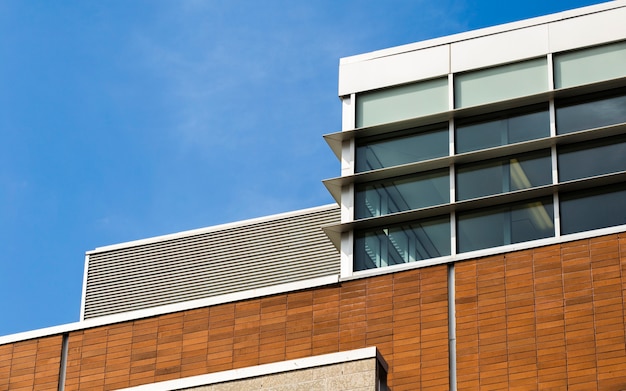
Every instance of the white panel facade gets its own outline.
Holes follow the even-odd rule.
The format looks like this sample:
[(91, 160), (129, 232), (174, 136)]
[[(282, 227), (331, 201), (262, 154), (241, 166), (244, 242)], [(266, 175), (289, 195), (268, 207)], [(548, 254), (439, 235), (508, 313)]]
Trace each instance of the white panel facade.
[(569, 50), (581, 47), (595, 45), (618, 40), (626, 39), (626, 2), (622, 1), (615, 1), (622, 6), (613, 10), (601, 12), (563, 20), (549, 25), (550, 43), (550, 52), (556, 52)]
[(460, 72), (541, 56), (551, 53), (626, 39), (626, 1), (620, 0), (574, 10), (454, 35), (377, 51), (345, 58), (341, 60), (339, 70), (339, 97), (347, 95), (416, 81), (439, 77), (449, 73)]
[(388, 86), (412, 82), (413, 81), (438, 77), (449, 74), (449, 45), (442, 45), (385, 57), (376, 58), (360, 62), (341, 64), (339, 70), (339, 95), (343, 96), (351, 93), (371, 90)]
[(546, 55), (549, 49), (548, 40), (548, 29), (546, 25), (540, 25), (521, 29), (509, 31), (488, 36), (457, 42), (451, 43), (451, 67), (453, 73), (527, 59)]

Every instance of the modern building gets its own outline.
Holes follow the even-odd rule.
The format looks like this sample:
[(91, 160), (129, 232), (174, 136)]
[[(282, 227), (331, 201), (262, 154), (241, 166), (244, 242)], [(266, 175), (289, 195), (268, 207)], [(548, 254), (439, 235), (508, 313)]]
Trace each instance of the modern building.
[(0, 337), (0, 390), (454, 390), (626, 390), (626, 1), (619, 0), (579, 9), (341, 59), (339, 73), (339, 95), (343, 106), (342, 131), (324, 136), (341, 163), (341, 176), (324, 182), (338, 204), (95, 249), (87, 253), (80, 322)]

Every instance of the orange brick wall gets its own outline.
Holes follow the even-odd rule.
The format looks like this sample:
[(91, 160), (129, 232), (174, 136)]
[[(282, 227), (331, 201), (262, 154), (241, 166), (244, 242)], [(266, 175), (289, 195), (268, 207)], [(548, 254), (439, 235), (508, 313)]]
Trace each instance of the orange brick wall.
[(31, 390), (56, 390), (59, 373), (62, 342), (62, 336), (53, 336), (32, 340), (22, 341), (12, 344), (0, 345), (0, 390), (22, 391)]
[(447, 269), (445, 265), (347, 282), (340, 285), (227, 304), (79, 331), (70, 333), (66, 385), (66, 390), (91, 389), (112, 389), (316, 355), (372, 346), (377, 346), (392, 368), (389, 381), (395, 391), (423, 389), (448, 389)]
[[(393, 390), (448, 390), (447, 265), (442, 265), (344, 282), (338, 285), (221, 305), (71, 332), (69, 339), (65, 390), (106, 390), (376, 345), (390, 366), (389, 383)], [(626, 314), (624, 304), (626, 289), (626, 237), (623, 233), (455, 263), (458, 390), (543, 390), (626, 390)], [(56, 390), (62, 341), (61, 335), (0, 345), (0, 390)]]
[(626, 290), (626, 233), (567, 243), (464, 262), (456, 263), (457, 355), (457, 369), (459, 390), (533, 389), (576, 390), (626, 390), (626, 363), (624, 294)]

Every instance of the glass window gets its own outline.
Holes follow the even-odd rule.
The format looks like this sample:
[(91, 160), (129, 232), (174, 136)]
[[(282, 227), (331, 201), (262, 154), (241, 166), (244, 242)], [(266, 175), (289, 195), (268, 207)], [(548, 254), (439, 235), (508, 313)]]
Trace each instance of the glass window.
[(450, 232), (449, 217), (445, 216), (400, 226), (374, 229), (355, 233), (354, 271), (357, 271), (406, 263), (443, 256), (450, 255)]
[(547, 104), (540, 107), (532, 107), (521, 109), (524, 111), (505, 112), (463, 120), (459, 120), (455, 132), (456, 153), (461, 153), (531, 140), (550, 136), (550, 122)]
[(459, 166), (456, 173), (456, 188), (457, 200), (463, 200), (546, 185), (551, 183), (551, 167), (550, 150), (540, 152), (475, 163)]
[(554, 56), (555, 84), (555, 88), (562, 88), (585, 84), (622, 77), (626, 75), (626, 42), (615, 43), (556, 55)]
[(356, 103), (356, 127), (363, 127), (392, 122), (447, 111), (448, 107), (448, 78), (441, 78), (417, 83), (368, 92), (357, 94)]
[(565, 193), (560, 196), (561, 230), (563, 235), (579, 232), (626, 224), (626, 183), (598, 189), (594, 189), (570, 193)]
[(549, 198), (526, 203), (501, 206), (479, 210), (459, 213), (457, 226), (458, 244), (459, 252), (465, 252), (539, 239), (554, 236), (553, 211), (552, 203)]
[(449, 169), (425, 173), (378, 182), (358, 185), (356, 189), (356, 202), (355, 215), (356, 219), (378, 216), (441, 204), (449, 202)]
[[(449, 135), (447, 124), (444, 125), (438, 125), (434, 127), (418, 128), (403, 132), (392, 138), (378, 139), (367, 139), (363, 141), (357, 140), (356, 161), (356, 172), (361, 172), (421, 161), (449, 155)], [(407, 134), (409, 132), (419, 132), (417, 133)]]
[(539, 93), (548, 90), (548, 82), (547, 59), (544, 57), (535, 59), (456, 75), (454, 79), (455, 99), (455, 108), (467, 107)]
[(570, 100), (562, 102), (557, 102), (556, 113), (557, 134), (563, 134), (588, 129), (607, 126), (626, 122), (626, 96), (622, 90), (618, 96), (613, 95), (602, 98), (598, 98), (591, 100), (581, 101)]
[(559, 178), (562, 182), (616, 172), (622, 171), (626, 171), (626, 136), (619, 136), (610, 138), (559, 147), (558, 156)]

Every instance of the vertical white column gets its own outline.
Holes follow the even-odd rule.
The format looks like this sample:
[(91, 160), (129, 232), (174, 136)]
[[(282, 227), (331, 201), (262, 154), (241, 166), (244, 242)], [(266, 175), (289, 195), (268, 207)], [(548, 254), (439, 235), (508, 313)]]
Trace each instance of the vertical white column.
[[(555, 190), (553, 193), (553, 205), (554, 223), (555, 237), (559, 237), (561, 229), (560, 226), (560, 213), (558, 192)], [(556, 111), (554, 98), (551, 98), (549, 104), (550, 132), (550, 137), (556, 137), (557, 133), (556, 118)], [(559, 180), (558, 175), (558, 162), (556, 145), (552, 145), (551, 150), (551, 154), (552, 184), (558, 184)], [(550, 52), (547, 57), (548, 67), (548, 78), (550, 91), (554, 89), (554, 69), (553, 56)]]
[(342, 131), (353, 130), (356, 126), (355, 117), (356, 119), (356, 94), (352, 94), (348, 96), (341, 97), (342, 105)]
[[(449, 195), (449, 202), (453, 205), (456, 201), (456, 175), (455, 177), (456, 166), (454, 162), (450, 164), (449, 171), (449, 184), (450, 188)], [(456, 215), (453, 210), (450, 214), (450, 248), (452, 256), (456, 255), (457, 251), (456, 238)], [(449, 156), (455, 156), (455, 125), (454, 118), (449, 119)], [(448, 74), (449, 90), (449, 110), (453, 110), (454, 106), (453, 74)]]
[(353, 272), (353, 261), (354, 235), (352, 230), (348, 232), (344, 232), (341, 234), (341, 238), (340, 271), (340, 277), (343, 278), (351, 276)]
[[(346, 277), (352, 275), (353, 271), (353, 258), (354, 236), (353, 231), (341, 233), (341, 245), (340, 257), (341, 277)], [(355, 174), (355, 163), (356, 145), (355, 140), (351, 138), (342, 142), (341, 163), (341, 176), (348, 176)], [(354, 220), (354, 184), (341, 187), (341, 223), (348, 223)], [(347, 131), (355, 129), (356, 109), (356, 94), (342, 97), (342, 131)]]
[(448, 73), (448, 110), (454, 110), (454, 94), (455, 96), (454, 89), (454, 78), (452, 73)]
[[(353, 221), (354, 217), (354, 185), (352, 184), (342, 186), (341, 193), (341, 222), (345, 223)], [(342, 176), (351, 175), (354, 173), (354, 159), (346, 159), (345, 156), (350, 155), (354, 156), (355, 152), (355, 143), (353, 139), (342, 142)]]
[(549, 90), (553, 90), (555, 85), (554, 78), (554, 74), (553, 57), (552, 53), (547, 54), (548, 80), (548, 88)]
[[(355, 174), (355, 140), (351, 138), (342, 142), (341, 161), (341, 176), (347, 176)], [(341, 196), (341, 222), (345, 223), (353, 221), (354, 217), (354, 186), (351, 184), (342, 187)], [(346, 131), (353, 130), (355, 126), (355, 94), (342, 98), (342, 131)]]

